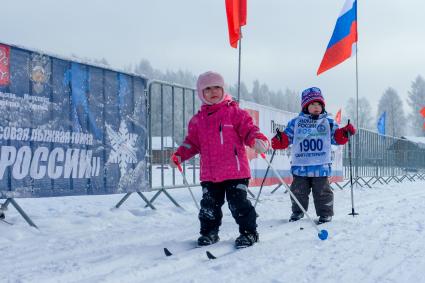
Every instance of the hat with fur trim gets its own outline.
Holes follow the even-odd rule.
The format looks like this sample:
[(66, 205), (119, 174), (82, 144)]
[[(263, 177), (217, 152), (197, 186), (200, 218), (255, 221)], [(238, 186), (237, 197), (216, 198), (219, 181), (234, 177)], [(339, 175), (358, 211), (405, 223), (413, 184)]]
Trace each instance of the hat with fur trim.
[[(199, 75), (197, 82), (197, 90), (198, 96), (203, 103), (206, 104), (212, 104), (205, 100), (203, 93), (203, 90), (209, 87), (218, 86), (224, 89), (224, 80), (222, 76), (218, 73), (211, 71), (209, 71)], [(223, 96), (221, 101), (220, 102), (223, 101), (225, 96), (223, 92)]]

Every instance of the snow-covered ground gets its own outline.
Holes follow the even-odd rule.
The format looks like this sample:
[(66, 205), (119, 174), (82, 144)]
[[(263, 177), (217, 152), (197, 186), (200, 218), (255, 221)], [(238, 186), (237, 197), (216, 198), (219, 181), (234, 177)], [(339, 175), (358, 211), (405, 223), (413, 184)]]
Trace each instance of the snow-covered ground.
[[(257, 205), (260, 242), (253, 247), (221, 256), (232, 250), (233, 243), (238, 234), (236, 225), (226, 205), (223, 207), (224, 217), (220, 235), (222, 241), (212, 247), (187, 250), (193, 247), (198, 236), (199, 225), (195, 207), (186, 188), (170, 191), (186, 210), (175, 207), (163, 194), (155, 201), (156, 211), (143, 208), (144, 202), (136, 195), (132, 195), (120, 209), (111, 209), (119, 200), (121, 195), (71, 197), (32, 199), (17, 199), (19, 203), (28, 213), (41, 230), (28, 226), (11, 205), (6, 218), (16, 224), (11, 226), (0, 222), (0, 282), (316, 282), (424, 282), (425, 259), (424, 255), (425, 239), (425, 182), (404, 183), (355, 190), (355, 206), (360, 215), (354, 218), (347, 215), (351, 210), (350, 189), (335, 191), (335, 216), (333, 222), (320, 226), (329, 231), (329, 239), (321, 241), (307, 219), (292, 223), (286, 222), (290, 212), (289, 196), (280, 190), (271, 195), (271, 186), (264, 189), (261, 203)], [(219, 257), (215, 260), (208, 260), (205, 255), (207, 249)], [(163, 247), (167, 247), (176, 254), (171, 257), (164, 257)], [(200, 199), (200, 189), (196, 188), (196, 196)], [(314, 211), (310, 205), (310, 215), (315, 216)]]

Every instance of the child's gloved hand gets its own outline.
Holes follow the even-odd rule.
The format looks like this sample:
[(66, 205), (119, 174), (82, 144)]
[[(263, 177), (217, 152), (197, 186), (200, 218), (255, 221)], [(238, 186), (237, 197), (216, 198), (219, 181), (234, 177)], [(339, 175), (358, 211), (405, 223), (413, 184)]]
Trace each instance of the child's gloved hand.
[(173, 153), (170, 158), (170, 159), (169, 163), (172, 168), (174, 168), (178, 167), (181, 163), (181, 157), (177, 155), (174, 153)]
[(288, 138), (286, 134), (281, 132), (277, 132), (277, 133), (272, 139), (272, 147), (274, 150), (281, 149), (285, 149), (289, 146), (289, 142)]
[(343, 127), (336, 130), (335, 133), (335, 140), (337, 144), (342, 145), (346, 144), (349, 140), (349, 138), (350, 136), (355, 134), (356, 133), (356, 129), (355, 128), (352, 124), (348, 123), (347, 125)]
[(260, 138), (256, 138), (255, 141), (254, 145), (253, 147), (256, 153), (260, 154), (266, 152), (269, 148), (270, 143), (266, 137), (264, 137), (265, 139)]
[(350, 123), (348, 124), (344, 127), (341, 128), (341, 130), (345, 133), (343, 134), (347, 137), (354, 135), (356, 132), (356, 130), (354, 126)]

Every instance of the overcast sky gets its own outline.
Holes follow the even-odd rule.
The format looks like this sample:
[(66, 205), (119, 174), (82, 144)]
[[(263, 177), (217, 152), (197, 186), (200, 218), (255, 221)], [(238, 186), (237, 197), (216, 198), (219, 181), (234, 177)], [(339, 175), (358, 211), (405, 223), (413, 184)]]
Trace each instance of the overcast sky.
[[(122, 68), (143, 58), (149, 60), (154, 67), (163, 71), (167, 69), (176, 70), (180, 68), (198, 74), (207, 70), (214, 70), (223, 74), (227, 83), (237, 82), (238, 51), (229, 46), (224, 0), (122, 0), (118, 1), (96, 0), (5, 0), (0, 2), (2, 8), (0, 42), (24, 46), (63, 56), (74, 54), (83, 58), (105, 58), (113, 67)], [(328, 111), (335, 112), (346, 104), (349, 97), (355, 97), (355, 59), (351, 59), (317, 77), (316, 72), (335, 25), (336, 20), (345, 0), (248, 0), (248, 24), (243, 30), (244, 36), (242, 47), (242, 79), (251, 89), (253, 80), (258, 79), (274, 90), (288, 88), (298, 91), (314, 85), (321, 88), (326, 99)], [(375, 116), (378, 100), (387, 87), (395, 88), (405, 104), (412, 81), (419, 75), (425, 76), (425, 0), (358, 0), (358, 33), (359, 96), (370, 99)]]

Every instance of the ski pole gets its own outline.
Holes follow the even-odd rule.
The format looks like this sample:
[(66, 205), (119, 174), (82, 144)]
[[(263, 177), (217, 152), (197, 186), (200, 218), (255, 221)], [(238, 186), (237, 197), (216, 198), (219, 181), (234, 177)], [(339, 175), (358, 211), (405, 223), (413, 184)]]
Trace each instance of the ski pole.
[[(261, 184), (260, 189), (255, 202), (254, 207), (255, 208), (259, 200), (265, 180), (268, 174), (268, 172), (270, 168), (270, 166), (268, 166), (264, 177)], [(275, 154), (276, 150), (273, 150), (272, 156), (271, 157), (270, 162), (272, 162)]]
[[(266, 170), (266, 172), (261, 184), (260, 189), (255, 202), (254, 207), (255, 208), (259, 200), (265, 180), (268, 174), (268, 172), (270, 168), (270, 166), (268, 166)], [(279, 140), (280, 142), (281, 138), (280, 132), (279, 128), (276, 128), (276, 132), (277, 134), (276, 136)], [(273, 150), (272, 157), (271, 155), (270, 163), (273, 162), (274, 157), (276, 152), (276, 150)]]
[[(358, 215), (359, 214), (355, 212), (354, 205), (354, 197), (353, 186), (353, 182), (352, 163), (352, 158), (351, 141), (351, 137), (350, 133), (346, 133), (348, 134), (348, 142), (349, 160), (349, 165), (350, 181), (351, 197), (352, 211), (347, 215), (352, 215), (353, 217), (356, 215)], [(350, 124), (350, 119), (348, 119), (348, 123), (346, 124)]]
[[(258, 201), (260, 198), (261, 192), (263, 189), (264, 182), (266, 181), (267, 175), (269, 172), (270, 166), (267, 166), (266, 174), (264, 174), (264, 177), (262, 183), (261, 181), (260, 191), (258, 192), (257, 199), (255, 200), (254, 209), (257, 205)], [(279, 140), (280, 142), (281, 137), (280, 133), (279, 128), (276, 128), (277, 137)], [(273, 161), (274, 156), (276, 152), (276, 149), (274, 149), (272, 155), (272, 156), (270, 159), (270, 163), (274, 162)], [(289, 188), (288, 188), (285, 183), (286, 190), (285, 191), (285, 194)], [(271, 192), (274, 193), (274, 192), (275, 191)]]
[[(316, 223), (313, 221), (307, 212), (298, 200), (291, 190), (288, 190), (291, 196), (302, 211), (308, 218), (310, 221), (312, 225), (316, 230), (318, 233), (318, 235), (319, 239), (324, 240), (326, 240), (328, 236), (328, 234), (327, 230), (319, 230)], [(285, 183), (280, 175), (272, 165), (266, 158), (265, 153), (261, 154), (262, 158), (266, 161), (275, 174), (279, 179), (282, 184), (284, 184)]]
[(181, 174), (182, 175), (184, 184), (187, 186), (193, 200), (198, 210), (200, 210), (200, 208), (196, 199), (189, 185), (185, 175), (183, 172), (182, 166), (181, 165), (177, 157), (175, 156), (173, 156), (173, 161), (177, 166), (177, 167)]

